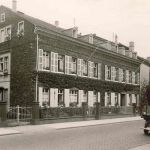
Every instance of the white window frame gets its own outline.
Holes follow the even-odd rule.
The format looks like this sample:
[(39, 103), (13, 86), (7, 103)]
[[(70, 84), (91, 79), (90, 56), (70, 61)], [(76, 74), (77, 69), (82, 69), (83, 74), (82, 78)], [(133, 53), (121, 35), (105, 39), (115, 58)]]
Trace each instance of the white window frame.
[(78, 99), (79, 91), (78, 90), (74, 90), (70, 89), (69, 91), (69, 95), (70, 103), (72, 103), (76, 102), (78, 105)]
[(0, 21), (1, 23), (5, 22), (6, 18), (5, 17), (5, 13), (1, 13), (0, 17)]
[(105, 79), (107, 80), (111, 80), (111, 66), (105, 65)]
[[(20, 35), (24, 35), (24, 25), (24, 21), (20, 21), (19, 23), (18, 21), (18, 27), (17, 34)], [(23, 29), (21, 31), (20, 28), (20, 24), (22, 24), (23, 25)]]
[[(5, 42), (5, 28), (1, 28), (3, 29), (0, 29), (0, 43)], [(3, 37), (2, 34), (2, 30), (3, 32)]]
[[(6, 41), (11, 40), (11, 25), (7, 26), (6, 25), (5, 32), (5, 39)], [(8, 32), (8, 29), (10, 29), (10, 33), (8, 34), (7, 30)], [(6, 38), (7, 38), (7, 39), (6, 40)]]

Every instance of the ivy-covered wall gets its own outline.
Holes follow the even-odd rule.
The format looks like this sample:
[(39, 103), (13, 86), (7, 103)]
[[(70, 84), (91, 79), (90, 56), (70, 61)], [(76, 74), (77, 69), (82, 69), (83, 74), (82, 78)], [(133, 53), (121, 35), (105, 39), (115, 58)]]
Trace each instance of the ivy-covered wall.
[(138, 93), (139, 91), (139, 86), (135, 85), (128, 84), (124, 84), (115, 82), (99, 80), (95, 79), (79, 77), (80, 76), (75, 76), (60, 74), (53, 73), (39, 72), (38, 75), (39, 83), (39, 87), (40, 85), (53, 88), (73, 88), (75, 87), (82, 90), (94, 90), (102, 92), (106, 91), (119, 92), (129, 92)]

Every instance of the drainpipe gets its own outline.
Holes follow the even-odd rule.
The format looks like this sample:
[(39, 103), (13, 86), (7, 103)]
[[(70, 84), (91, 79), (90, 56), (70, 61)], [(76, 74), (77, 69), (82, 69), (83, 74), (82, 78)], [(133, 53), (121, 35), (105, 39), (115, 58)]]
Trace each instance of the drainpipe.
[(39, 61), (38, 57), (39, 49), (38, 51), (39, 47), (39, 36), (37, 32), (36, 34), (37, 28), (38, 27), (35, 27), (36, 39), (36, 43), (37, 51), (36, 49), (37, 54), (36, 59), (36, 73), (37, 71), (36, 78), (36, 102), (38, 102), (38, 61)]

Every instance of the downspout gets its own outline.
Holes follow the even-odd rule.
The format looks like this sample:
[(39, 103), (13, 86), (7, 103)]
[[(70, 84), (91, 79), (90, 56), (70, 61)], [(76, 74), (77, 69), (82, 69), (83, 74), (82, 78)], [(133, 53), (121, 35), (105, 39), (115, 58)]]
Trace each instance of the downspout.
[(37, 103), (38, 101), (38, 64), (39, 60), (38, 57), (39, 49), (38, 51), (39, 47), (39, 36), (37, 32), (35, 31), (37, 31), (37, 27), (35, 25), (35, 30), (34, 31), (36, 35), (36, 49), (37, 47), (36, 51), (37, 55), (36, 56), (36, 94), (35, 97), (36, 95), (35, 99)]

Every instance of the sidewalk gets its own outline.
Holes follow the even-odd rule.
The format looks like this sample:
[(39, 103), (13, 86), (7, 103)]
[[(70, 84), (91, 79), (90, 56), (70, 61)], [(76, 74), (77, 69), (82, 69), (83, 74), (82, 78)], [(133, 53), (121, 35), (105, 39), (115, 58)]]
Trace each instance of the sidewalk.
[(137, 148), (128, 149), (131, 150), (150, 150), (150, 144), (146, 144), (146, 145), (135, 147)]
[(15, 127), (1, 128), (0, 129), (0, 136), (5, 135), (11, 134), (15, 134), (24, 133), (26, 131), (30, 131), (34, 132), (41, 131), (45, 128), (56, 130), (63, 129), (73, 128), (82, 127), (90, 126), (101, 125), (107, 124), (118, 123), (130, 121), (142, 120), (142, 118), (138, 116), (139, 117), (134, 117), (118, 118), (113, 119), (97, 120), (84, 121), (72, 122), (59, 123), (51, 124), (35, 125), (19, 126)]

